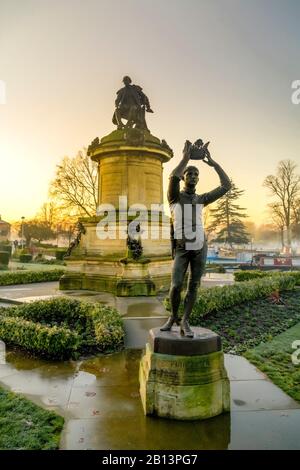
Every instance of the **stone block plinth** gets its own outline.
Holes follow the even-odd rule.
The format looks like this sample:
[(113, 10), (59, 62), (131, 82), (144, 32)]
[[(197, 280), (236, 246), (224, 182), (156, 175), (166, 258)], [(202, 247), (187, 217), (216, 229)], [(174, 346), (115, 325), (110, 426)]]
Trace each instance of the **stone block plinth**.
[(219, 336), (210, 330), (202, 328), (193, 328), (194, 338), (181, 337), (178, 327), (169, 332), (161, 332), (159, 328), (151, 329), (149, 341), (146, 345), (146, 350), (140, 362), (140, 394), (145, 414), (180, 420), (198, 420), (210, 418), (230, 410), (230, 389), (228, 377), (224, 365), (224, 357)]

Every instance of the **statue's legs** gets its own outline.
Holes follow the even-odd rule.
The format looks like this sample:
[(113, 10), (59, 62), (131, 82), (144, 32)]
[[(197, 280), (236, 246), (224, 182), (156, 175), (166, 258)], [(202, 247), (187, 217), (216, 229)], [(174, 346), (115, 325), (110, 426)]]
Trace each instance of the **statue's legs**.
[(185, 275), (188, 267), (189, 261), (188, 251), (182, 248), (176, 248), (175, 256), (173, 265), (172, 274), (171, 286), (169, 295), (170, 299), (171, 307), (171, 315), (168, 319), (166, 323), (161, 327), (161, 331), (170, 331), (174, 323), (179, 323), (178, 312), (180, 304), (181, 298), (181, 293), (183, 285)]
[(137, 110), (137, 106), (131, 106), (129, 109), (128, 115), (127, 118), (128, 119), (126, 124), (125, 127), (126, 128), (132, 128), (134, 123), (136, 122)]
[(149, 131), (149, 130), (146, 123), (145, 114), (145, 109), (143, 108), (138, 110), (136, 122), (136, 128), (140, 129), (141, 130), (145, 130)]
[(120, 110), (117, 108), (116, 108), (113, 120), (113, 122), (117, 124), (117, 127), (119, 130), (124, 128), (124, 126), (122, 122), (121, 117), (122, 117), (121, 114)]
[(193, 337), (193, 333), (189, 325), (189, 318), (195, 302), (202, 275), (203, 275), (205, 268), (207, 253), (207, 242), (205, 242), (203, 247), (201, 250), (189, 251), (190, 257), (190, 270), (187, 290), (186, 295), (184, 301), (184, 311), (182, 320), (181, 325), (181, 331), (184, 335), (189, 337)]

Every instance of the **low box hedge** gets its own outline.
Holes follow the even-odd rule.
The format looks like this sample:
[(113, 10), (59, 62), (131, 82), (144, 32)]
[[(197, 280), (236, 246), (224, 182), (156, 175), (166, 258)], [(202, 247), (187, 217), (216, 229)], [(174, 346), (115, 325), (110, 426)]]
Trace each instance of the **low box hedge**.
[(12, 252), (12, 248), (11, 244), (5, 244), (1, 243), (0, 246), (0, 251), (5, 251), (9, 253), (9, 256), (11, 256)]
[(292, 276), (278, 275), (279, 276), (268, 277), (260, 279), (256, 279), (241, 283), (219, 287), (215, 287), (207, 289), (201, 289), (193, 309), (191, 316), (191, 324), (198, 325), (200, 322), (202, 317), (214, 311), (226, 309), (244, 302), (253, 300), (270, 295), (275, 291), (293, 290), (295, 286), (295, 280)]
[(26, 271), (26, 270), (18, 272), (18, 271), (9, 272), (5, 272), (0, 274), (0, 286), (19, 284), (35, 283), (42, 282), (54, 281), (58, 281), (65, 272), (64, 270), (60, 269), (54, 269), (47, 271)]
[(98, 304), (61, 297), (44, 301), (38, 301), (13, 307), (0, 309), (0, 339), (9, 344), (13, 344), (48, 357), (55, 358), (78, 357), (79, 354), (98, 351), (107, 352), (118, 350), (123, 346), (124, 338), (123, 324), (120, 315), (115, 309)]
[(8, 266), (10, 256), (8, 252), (6, 251), (0, 251), (0, 265), (4, 266)]
[(263, 278), (273, 276), (284, 275), (288, 276), (292, 276), (295, 280), (296, 285), (300, 285), (300, 271), (287, 271), (283, 272), (277, 271), (268, 271), (254, 270), (249, 271), (245, 270), (247, 271), (237, 271), (234, 273), (234, 277), (235, 281), (240, 282), (246, 281), (259, 278)]
[(25, 263), (30, 263), (28, 262), (32, 261), (33, 256), (30, 254), (21, 254), (19, 258), (20, 262)]
[(63, 261), (64, 259), (65, 254), (66, 256), (67, 250), (65, 249), (59, 249), (61, 250), (56, 250), (55, 252), (55, 256), (56, 260)]
[[(220, 287), (219, 286), (206, 289), (200, 289), (190, 318), (191, 325), (199, 325), (203, 317), (217, 311), (227, 309), (236, 305), (270, 295), (275, 291), (282, 291), (294, 289), (296, 281), (293, 276), (285, 274), (280, 274), (276, 276), (270, 276), (260, 279), (255, 279), (248, 281)], [(170, 310), (169, 298), (165, 303), (167, 309)], [(182, 313), (183, 307), (182, 302), (180, 310)]]
[(78, 350), (80, 343), (80, 338), (77, 333), (65, 328), (56, 326), (51, 327), (30, 321), (23, 320), (17, 317), (11, 317), (3, 315), (0, 315), (0, 339), (6, 343), (19, 346), (29, 351), (32, 351), (48, 357), (61, 358), (71, 357), (74, 352)]

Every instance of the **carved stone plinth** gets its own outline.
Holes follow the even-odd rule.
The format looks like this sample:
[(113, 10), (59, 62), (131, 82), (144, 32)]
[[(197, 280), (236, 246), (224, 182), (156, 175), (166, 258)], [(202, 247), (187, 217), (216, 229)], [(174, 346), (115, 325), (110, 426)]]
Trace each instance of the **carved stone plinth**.
[(169, 332), (161, 332), (158, 327), (150, 331), (150, 338), (140, 364), (140, 393), (145, 414), (180, 420), (199, 420), (209, 418), (230, 410), (230, 390), (228, 377), (224, 365), (224, 357), (221, 347), (221, 340), (219, 336), (210, 330), (202, 328), (193, 328), (194, 338), (180, 337), (179, 327)]
[[(170, 225), (168, 218), (157, 215), (157, 220), (151, 220), (152, 204), (163, 204), (163, 187), (162, 182), (163, 164), (169, 161), (172, 156), (172, 152), (165, 142), (151, 135), (149, 131), (140, 131), (127, 129), (115, 131), (99, 140), (95, 139), (89, 148), (89, 155), (99, 166), (99, 186), (98, 197), (99, 205), (105, 205), (107, 211), (112, 210), (115, 215), (115, 237), (102, 240), (98, 235), (98, 225), (106, 215), (80, 219), (85, 230), (78, 245), (65, 260), (67, 264), (66, 272), (60, 281), (60, 290), (84, 289), (111, 292), (117, 295), (125, 296), (154, 295), (169, 288), (171, 274)], [(126, 197), (128, 208), (134, 204), (143, 205), (147, 214), (146, 219), (140, 223), (141, 233), (148, 231), (148, 236), (141, 239), (141, 256), (135, 260), (128, 252), (127, 235), (121, 237), (120, 233), (127, 234), (127, 224), (137, 216), (127, 215), (127, 221), (123, 223), (124, 207), (120, 205), (120, 196)]]

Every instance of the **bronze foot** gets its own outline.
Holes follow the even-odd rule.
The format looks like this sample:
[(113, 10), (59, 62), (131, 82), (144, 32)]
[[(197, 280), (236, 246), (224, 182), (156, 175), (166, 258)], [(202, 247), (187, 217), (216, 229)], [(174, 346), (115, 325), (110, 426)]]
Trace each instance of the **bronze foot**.
[(171, 330), (174, 323), (178, 325), (179, 323), (179, 319), (173, 316), (170, 316), (166, 322), (160, 329), (160, 331), (169, 331)]
[(188, 320), (182, 320), (180, 326), (180, 332), (182, 336), (193, 338), (194, 336), (194, 334), (189, 325), (187, 321)]

